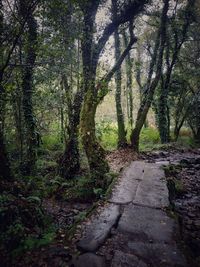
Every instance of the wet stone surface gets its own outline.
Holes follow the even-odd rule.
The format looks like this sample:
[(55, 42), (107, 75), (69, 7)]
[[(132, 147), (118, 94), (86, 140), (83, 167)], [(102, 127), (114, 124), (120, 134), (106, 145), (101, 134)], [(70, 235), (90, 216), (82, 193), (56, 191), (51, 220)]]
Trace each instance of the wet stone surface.
[[(102, 212), (97, 216), (92, 218), (89, 225), (88, 223), (85, 227), (84, 235), (78, 243), (78, 248), (85, 251), (94, 251), (105, 258), (107, 266), (140, 267), (144, 267), (148, 266), (155, 267), (161, 266), (166, 267), (187, 267), (185, 258), (175, 241), (175, 233), (178, 229), (174, 219), (168, 216), (165, 209), (169, 204), (168, 197), (167, 183), (164, 175), (164, 171), (161, 168), (161, 159), (158, 164), (154, 163), (150, 163), (143, 161), (134, 161), (129, 167), (125, 169), (119, 182), (114, 189), (110, 200), (111, 204), (106, 205)], [(110, 219), (106, 217), (111, 213)]]
[(131, 204), (126, 207), (119, 223), (118, 230), (123, 232), (130, 233), (134, 237), (136, 241), (142, 241), (148, 243), (162, 242), (167, 243), (172, 243), (173, 237), (174, 227), (174, 223), (173, 219), (169, 218), (164, 211), (147, 207), (135, 206)]
[(120, 214), (118, 205), (110, 204), (90, 223), (92, 224), (87, 225), (85, 231), (84, 236), (77, 245), (80, 250), (87, 251), (96, 251), (99, 246), (103, 244), (105, 240), (108, 236), (111, 230), (111, 229), (117, 221), (119, 217)]
[(123, 267), (127, 266), (132, 267), (146, 267), (149, 265), (147, 265), (141, 260), (136, 256), (131, 254), (124, 253), (120, 251), (116, 251), (113, 259), (111, 267)]
[(144, 174), (145, 163), (142, 161), (134, 161), (124, 170), (121, 177), (119, 182), (114, 189), (112, 195), (111, 199), (109, 200), (111, 203), (122, 204), (127, 204), (133, 201), (134, 198), (138, 187), (140, 182), (143, 178)]
[(104, 258), (100, 256), (98, 256), (92, 253), (85, 253), (78, 257), (73, 259), (69, 264), (69, 266), (84, 267), (106, 267), (106, 264)]

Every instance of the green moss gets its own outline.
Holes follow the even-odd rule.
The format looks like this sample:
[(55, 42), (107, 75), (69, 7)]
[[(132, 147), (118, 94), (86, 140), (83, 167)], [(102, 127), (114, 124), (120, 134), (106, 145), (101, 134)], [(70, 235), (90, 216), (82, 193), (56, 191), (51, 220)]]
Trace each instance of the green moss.
[(186, 191), (186, 189), (184, 185), (181, 180), (175, 179), (174, 180), (176, 193), (177, 195), (181, 195), (185, 193)]

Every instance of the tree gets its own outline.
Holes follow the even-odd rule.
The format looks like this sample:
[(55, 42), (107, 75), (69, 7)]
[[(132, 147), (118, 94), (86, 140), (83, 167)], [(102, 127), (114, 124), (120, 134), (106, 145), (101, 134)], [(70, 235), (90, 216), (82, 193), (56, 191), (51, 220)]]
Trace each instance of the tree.
[[(7, 10), (4, 5), (2, 0), (0, 3), (0, 59), (1, 57), (0, 64), (0, 178), (9, 180), (13, 178), (11, 173), (9, 161), (5, 145), (4, 134), (4, 120), (5, 114), (6, 94), (7, 94), (5, 86), (6, 80), (8, 79), (9, 75), (12, 71), (9, 64), (10, 64), (11, 58), (20, 38), (24, 31), (25, 24), (28, 17), (27, 15), (21, 20), (15, 20), (18, 16), (18, 9), (17, 7), (18, 1), (13, 3), (13, 9)], [(37, 1), (30, 1), (27, 10), (34, 10), (37, 5)], [(6, 21), (4, 15), (5, 9), (7, 13)]]
[[(117, 115), (118, 133), (118, 148), (127, 146), (126, 133), (124, 121), (124, 117), (121, 103), (122, 77), (121, 68), (120, 68), (116, 71), (115, 78), (116, 89), (115, 93), (116, 111)], [(117, 28), (114, 33), (114, 37), (115, 55), (115, 59), (116, 63), (119, 57), (120, 57), (121, 51), (120, 42), (120, 38), (118, 28)], [(114, 22), (117, 17), (117, 13), (118, 9), (117, 2), (113, 0), (112, 1), (112, 14), (113, 20)], [(126, 48), (128, 44), (126, 42)]]
[(136, 40), (136, 38), (132, 35), (130, 39), (129, 44), (111, 70), (96, 84), (96, 70), (100, 55), (108, 39), (118, 26), (128, 21), (133, 20), (142, 10), (147, 1), (131, 1), (131, 3), (123, 6), (116, 20), (108, 24), (104, 29), (101, 37), (99, 38), (98, 43), (95, 43), (94, 38), (94, 25), (95, 17), (100, 1), (88, 1), (81, 6), (84, 18), (84, 22), (82, 44), (83, 79), (83, 86), (85, 94), (81, 113), (80, 126), (82, 141), (89, 162), (91, 177), (101, 177), (103, 181), (105, 174), (109, 170), (107, 162), (105, 160), (105, 155), (104, 151), (97, 141), (95, 134), (95, 119), (96, 109), (99, 103), (107, 93), (107, 85), (111, 78), (120, 66), (122, 62)]
[(29, 10), (29, 1), (28, 0), (24, 1), (20, 1), (20, 12), (24, 21), (26, 18), (27, 28), (27, 37), (25, 51), (25, 65), (22, 72), (22, 80), (23, 102), (23, 109), (25, 125), (26, 149), (26, 153), (24, 171), (25, 175), (29, 175), (34, 172), (36, 159), (36, 151), (37, 143), (35, 122), (34, 113), (33, 115), (32, 95), (34, 90), (33, 83), (34, 66), (35, 64), (37, 54), (37, 25), (36, 20), (34, 17), (33, 10)]
[[(135, 127), (132, 132), (131, 135), (131, 145), (134, 150), (137, 151), (139, 150), (139, 139), (141, 130), (145, 122), (147, 114), (151, 105), (153, 98), (154, 93), (157, 86), (159, 82), (161, 75), (162, 66), (163, 58), (163, 54), (165, 46), (166, 38), (166, 32), (167, 14), (169, 6), (169, 0), (163, 0), (164, 3), (160, 20), (160, 24), (155, 42), (154, 49), (152, 57), (149, 68), (148, 78), (147, 82), (145, 86), (145, 95), (138, 111)], [(152, 79), (152, 78), (155, 67), (155, 78)]]
[[(169, 90), (172, 73), (179, 56), (181, 48), (186, 40), (187, 34), (189, 27), (194, 19), (194, 15), (193, 8), (196, 0), (188, 0), (185, 10), (183, 12), (183, 17), (177, 19), (175, 14), (177, 13), (175, 9), (174, 14), (170, 20), (171, 31), (168, 24), (168, 35), (166, 45), (166, 53), (165, 51), (166, 59), (166, 72), (162, 76), (160, 90), (159, 104), (158, 111), (158, 117), (160, 137), (162, 143), (167, 143), (170, 139), (170, 120), (168, 100)], [(172, 44), (170, 44), (170, 37), (168, 36), (173, 36), (174, 39)], [(182, 23), (177, 21), (183, 20), (183, 24), (180, 30), (180, 24)], [(170, 46), (173, 47), (170, 52)], [(172, 31), (172, 35), (170, 32)]]
[[(133, 96), (132, 85), (133, 87), (132, 71), (133, 63), (132, 65), (131, 53), (129, 52), (125, 60), (126, 64), (126, 89), (127, 103), (127, 107), (128, 121), (131, 128), (132, 130), (133, 124)], [(128, 38), (127, 33), (125, 29), (123, 29), (122, 36), (123, 34), (124, 46), (125, 47), (127, 47), (128, 43)], [(129, 27), (129, 31), (132, 32), (133, 30), (132, 25), (133, 27), (132, 22), (130, 22)]]

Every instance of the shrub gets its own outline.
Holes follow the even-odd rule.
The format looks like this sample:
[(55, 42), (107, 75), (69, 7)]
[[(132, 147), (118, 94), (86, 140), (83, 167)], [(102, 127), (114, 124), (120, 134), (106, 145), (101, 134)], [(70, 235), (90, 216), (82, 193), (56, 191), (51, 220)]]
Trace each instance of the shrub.
[[(20, 194), (16, 196), (10, 193), (11, 194), (2, 193), (0, 197), (0, 252), (4, 257), (5, 263), (12, 256), (16, 256), (21, 253), (27, 249), (34, 248), (27, 244), (27, 240), (33, 239), (37, 240), (44, 239), (43, 234), (47, 226), (47, 218), (45, 217), (41, 207), (41, 201), (39, 197), (32, 196), (26, 197)], [(42, 244), (45, 242), (39, 242)]]

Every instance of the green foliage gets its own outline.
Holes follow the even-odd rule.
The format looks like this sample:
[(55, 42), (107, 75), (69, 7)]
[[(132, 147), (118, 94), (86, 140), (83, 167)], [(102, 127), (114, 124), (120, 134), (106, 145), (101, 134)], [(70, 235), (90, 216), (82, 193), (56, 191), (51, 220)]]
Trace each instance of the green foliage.
[(14, 196), (13, 194), (9, 194), (3, 193), (0, 197), (0, 251), (7, 256), (11, 255), (16, 256), (20, 254), (26, 250), (41, 246), (51, 242), (54, 236), (51, 227), (51, 233), (49, 230), (51, 223), (49, 219), (45, 216), (41, 207), (41, 198), (34, 196), (29, 196), (27, 197), (21, 194), (18, 196)]
[(52, 134), (48, 134), (50, 135), (46, 135), (42, 137), (43, 144), (42, 147), (49, 150), (63, 150), (63, 145), (60, 141), (60, 137), (58, 135)]
[(141, 133), (140, 140), (140, 150), (143, 151), (148, 151), (153, 149), (158, 148), (160, 142), (159, 133), (157, 129), (156, 128), (152, 128), (148, 127), (149, 128), (143, 128)]
[(187, 136), (179, 136), (178, 140), (177, 141), (177, 145), (181, 147), (189, 148), (193, 148), (197, 146), (196, 145), (193, 137)]
[(62, 183), (59, 187), (59, 192), (63, 191), (63, 198), (67, 200), (89, 201), (93, 201), (106, 196), (107, 190), (113, 181), (116, 176), (116, 174), (112, 173), (107, 173), (104, 178), (105, 178), (102, 184), (97, 180), (93, 177), (92, 178), (89, 176), (85, 175), (81, 176), (77, 176), (76, 179)]
[(83, 201), (89, 201), (95, 198), (95, 195), (93, 189), (93, 182), (89, 176), (81, 176), (76, 178), (72, 187), (67, 190), (65, 194), (65, 198), (70, 199), (75, 199)]
[(53, 161), (54, 160), (39, 159), (37, 162), (37, 166), (38, 172), (42, 172), (42, 174), (46, 174), (50, 172), (55, 172), (57, 167), (57, 164), (55, 160)]
[(15, 256), (22, 254), (24, 251), (31, 250), (37, 248), (41, 248), (39, 247), (45, 246), (49, 244), (53, 241), (56, 236), (56, 235), (55, 231), (51, 232), (53, 229), (49, 229), (52, 230), (49, 232), (45, 232), (42, 236), (41, 238), (35, 237), (31, 237), (31, 236), (25, 239), (18, 248), (14, 250), (12, 254)]
[[(96, 131), (97, 138), (98, 138), (101, 144), (104, 148), (108, 150), (112, 150), (117, 148), (117, 125), (118, 124), (107, 121), (101, 121), (103, 122), (97, 124)], [(158, 130), (155, 128), (147, 127), (149, 128), (143, 128), (140, 137), (140, 151), (151, 151), (151, 150), (164, 148), (164, 147), (168, 145), (163, 145), (160, 143), (160, 139)], [(188, 147), (194, 146), (193, 138), (191, 138), (191, 136), (190, 131), (186, 130), (180, 133), (180, 135), (179, 139), (177, 143), (177, 146), (186, 147), (190, 148)], [(129, 130), (128, 132), (127, 136), (128, 134), (129, 136)]]
[(117, 148), (117, 142), (118, 138), (117, 131), (117, 124), (110, 121), (104, 120), (101, 121), (101, 122), (96, 125), (96, 134), (97, 138), (100, 142), (103, 147), (108, 150), (112, 150)]

